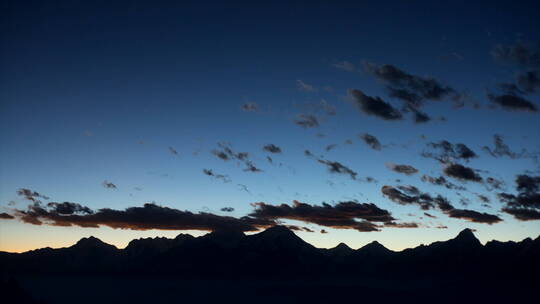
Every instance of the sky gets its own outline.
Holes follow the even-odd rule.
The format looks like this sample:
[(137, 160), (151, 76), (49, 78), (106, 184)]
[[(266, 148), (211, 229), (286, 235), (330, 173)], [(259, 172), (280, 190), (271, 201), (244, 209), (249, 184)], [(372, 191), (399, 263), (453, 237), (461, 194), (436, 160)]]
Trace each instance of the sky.
[(251, 234), (276, 224), (288, 225), (298, 236), (318, 247), (332, 248), (342, 241), (355, 249), (375, 240), (396, 251), (453, 237), (462, 229), (471, 227), (482, 242), (537, 237), (540, 231), (540, 112), (540, 6), (532, 1), (454, 1), (450, 3), (386, 1), (352, 3), (337, 1), (240, 2), (162, 1), (3, 1), (0, 10), (1, 36), (0, 113), (0, 251), (19, 252), (44, 247), (65, 247), (90, 234), (122, 249), (133, 238), (162, 236), (173, 237), (180, 233), (202, 235), (216, 229), (238, 229)]

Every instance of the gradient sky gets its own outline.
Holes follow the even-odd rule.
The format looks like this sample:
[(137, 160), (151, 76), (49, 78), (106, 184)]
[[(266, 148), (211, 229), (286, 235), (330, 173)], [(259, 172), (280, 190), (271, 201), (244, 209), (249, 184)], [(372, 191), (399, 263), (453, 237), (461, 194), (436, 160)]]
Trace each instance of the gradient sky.
[[(476, 229), (479, 240), (519, 240), (540, 234), (540, 220), (521, 221), (500, 210), (505, 205), (496, 197), (499, 192), (517, 193), (514, 180), (518, 174), (539, 175), (540, 125), (539, 112), (510, 111), (491, 102), (486, 94), (498, 92), (498, 84), (513, 81), (516, 74), (531, 68), (505, 62), (493, 54), (494, 48), (526, 45), (533, 53), (540, 40), (540, 6), (525, 1), (436, 3), (432, 1), (355, 3), (347, 4), (330, 1), (291, 2), (276, 4), (247, 3), (112, 1), (6, 1), (1, 4), (0, 137), (0, 212), (12, 213), (15, 209), (24, 210), (30, 202), (16, 192), (25, 187), (51, 198), (42, 202), (75, 202), (95, 210), (106, 207), (120, 210), (150, 202), (171, 208), (239, 217), (249, 214), (254, 208), (250, 203), (289, 204), (296, 200), (313, 205), (346, 201), (371, 202), (390, 212), (400, 222), (416, 222), (420, 228), (382, 228), (377, 232), (361, 232), (351, 229), (335, 229), (297, 221), (284, 221), (316, 231), (296, 233), (317, 247), (332, 247), (343, 241), (355, 249), (375, 239), (394, 251), (452, 237), (465, 227)], [(465, 106), (457, 108), (449, 101), (428, 101), (422, 108), (433, 120), (416, 124), (408, 113), (399, 121), (385, 120), (359, 110), (349, 92), (352, 88), (383, 99), (399, 110), (402, 102), (389, 96), (384, 83), (364, 68), (368, 63), (392, 65), (414, 76), (431, 77), (461, 93)], [(152, 236), (172, 236), (185, 231), (133, 230), (32, 225), (16, 219), (0, 220), (0, 251), (15, 251), (71, 245), (81, 237), (92, 235), (122, 248), (133, 238)], [(460, 164), (476, 169), (483, 178), (493, 177), (506, 183), (501, 189), (491, 190), (483, 183), (465, 182), (446, 176), (452, 183), (466, 187), (467, 191), (451, 190), (421, 181), (421, 175), (442, 176), (445, 165), (420, 153), (431, 150), (428, 143), (444, 140), (468, 145), (479, 157)], [(449, 217), (437, 209), (426, 211), (438, 218), (427, 218), (418, 205), (398, 205), (380, 192), (382, 186), (414, 185), (425, 193), (445, 195), (454, 207), (498, 215), (503, 221), (490, 225)], [(263, 172), (244, 172), (242, 162), (221, 160), (211, 152), (226, 142), (236, 151), (249, 152), (249, 159)], [(346, 174), (331, 173), (317, 159), (304, 156), (306, 148), (318, 158), (339, 162), (358, 173), (356, 181)], [(492, 156), (481, 147), (493, 147), (495, 133), (520, 157)], [(306, 129), (294, 123), (300, 114), (315, 115), (320, 126)], [(388, 170), (387, 163), (412, 165), (420, 172), (407, 175)], [(365, 132), (376, 136), (383, 146), (380, 151), (372, 149), (358, 137)], [(281, 147), (282, 153), (272, 155), (261, 148), (269, 143)], [(203, 168), (229, 177), (229, 182), (203, 174)], [(540, 107), (538, 90), (523, 97)], [(484, 206), (475, 193), (487, 196), (492, 201)], [(257, 105), (257, 111), (241, 110), (245, 104)], [(103, 187), (104, 180), (115, 184), (117, 189)], [(329, 115), (323, 106), (335, 108), (336, 115)], [(222, 212), (222, 207), (234, 207), (234, 212)], [(367, 176), (375, 178), (377, 182), (365, 182)], [(330, 144), (338, 145), (332, 150), (324, 150)], [(186, 231), (199, 236), (206, 232)], [(469, 199), (466, 207), (459, 199)]]

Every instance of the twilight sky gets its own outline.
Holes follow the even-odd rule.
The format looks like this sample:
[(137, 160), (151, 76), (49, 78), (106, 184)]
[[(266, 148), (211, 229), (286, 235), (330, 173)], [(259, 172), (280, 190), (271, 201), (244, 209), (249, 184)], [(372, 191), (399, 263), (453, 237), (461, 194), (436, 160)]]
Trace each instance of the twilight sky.
[(0, 8), (1, 54), (0, 93), (0, 251), (22, 251), (48, 246), (67, 246), (89, 234), (122, 248), (133, 238), (191, 233), (198, 236), (214, 229), (239, 229), (249, 233), (279, 223), (290, 225), (300, 237), (318, 247), (332, 247), (343, 241), (355, 249), (375, 239), (394, 251), (451, 237), (464, 228), (474, 228), (480, 240), (520, 240), (540, 233), (540, 71), (540, 6), (532, 1), (434, 3), (430, 1), (357, 3), (349, 4), (332, 1), (295, 1), (277, 4), (247, 3), (114, 1), (67, 1), (51, 2), (4, 1)]

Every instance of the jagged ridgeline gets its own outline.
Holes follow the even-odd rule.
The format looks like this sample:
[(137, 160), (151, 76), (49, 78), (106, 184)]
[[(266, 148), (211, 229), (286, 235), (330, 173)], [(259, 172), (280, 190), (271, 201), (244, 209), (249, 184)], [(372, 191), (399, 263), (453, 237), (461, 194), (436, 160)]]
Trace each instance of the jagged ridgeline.
[(520, 242), (507, 242), (491, 241), (483, 246), (470, 229), (465, 229), (452, 239), (397, 252), (391, 251), (376, 241), (354, 251), (343, 243), (331, 249), (319, 249), (305, 242), (286, 227), (275, 226), (252, 236), (230, 231), (216, 231), (200, 237), (182, 234), (173, 239), (159, 238), (133, 239), (125, 249), (118, 249), (93, 237), (82, 239), (71, 247), (56, 249), (46, 248), (20, 253), (0, 252), (0, 269), (5, 274), (147, 274), (180, 275), (187, 278), (241, 278), (245, 277), (282, 278), (307, 277), (311, 278), (346, 277), (360, 278), (415, 277), (460, 277), (464, 272), (478, 279), (485, 278), (507, 276), (525, 279), (540, 271), (540, 237), (533, 240), (528, 238)]

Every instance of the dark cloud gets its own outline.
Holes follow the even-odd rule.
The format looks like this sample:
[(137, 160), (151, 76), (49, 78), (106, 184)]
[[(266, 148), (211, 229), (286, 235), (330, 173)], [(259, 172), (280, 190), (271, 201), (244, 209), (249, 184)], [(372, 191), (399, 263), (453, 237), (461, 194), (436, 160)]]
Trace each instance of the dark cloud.
[(437, 142), (429, 142), (425, 145), (432, 150), (431, 151), (425, 150), (421, 154), (423, 157), (435, 159), (443, 163), (447, 163), (452, 160), (463, 160), (468, 161), (473, 158), (477, 158), (477, 154), (471, 149), (463, 143), (459, 143), (453, 144), (445, 140)]
[(465, 181), (482, 182), (482, 177), (477, 174), (472, 168), (466, 167), (462, 165), (453, 163), (455, 164), (450, 164), (445, 167), (444, 169), (444, 173), (448, 176)]
[(9, 214), (4, 212), (5, 213), (0, 213), (0, 219), (14, 219), (15, 217)]
[(387, 168), (395, 172), (404, 174), (409, 175), (417, 174), (418, 170), (412, 166), (408, 165), (401, 164), (387, 163), (385, 164)]
[(503, 188), (505, 185), (504, 181), (491, 177), (487, 177), (485, 180), (485, 184), (486, 188), (490, 191), (495, 189), (499, 190)]
[(220, 209), (221, 211), (226, 212), (233, 212), (235, 209), (232, 207), (224, 207)]
[(178, 155), (178, 154), (177, 150), (172, 147), (169, 146), (168, 148), (170, 153), (174, 155)]
[(58, 211), (59, 204), (45, 207), (38, 203), (34, 203), (25, 210), (16, 210), (14, 216), (24, 222), (36, 225), (46, 224), (56, 226), (67, 226), (90, 227), (96, 228), (100, 226), (105, 226), (117, 229), (146, 230), (154, 229), (163, 230), (200, 230), (209, 231), (220, 230), (253, 231), (275, 225), (274, 221), (267, 219), (245, 217), (237, 218), (226, 216), (221, 216), (204, 212), (196, 213), (160, 206), (150, 202), (141, 207), (130, 207), (123, 210), (117, 210), (105, 208), (87, 213), (87, 207), (82, 206), (75, 208), (71, 214), (63, 214)]
[(404, 205), (419, 205), (422, 210), (427, 210), (433, 208), (434, 206), (433, 202), (434, 200), (429, 194), (425, 193), (421, 193), (416, 187), (412, 186), (400, 186), (399, 189), (388, 185), (384, 185), (381, 189), (382, 194), (392, 201), (399, 204)]
[(294, 200), (292, 206), (286, 204), (282, 204), (277, 206), (267, 204), (262, 202), (253, 204), (256, 210), (248, 216), (259, 218), (272, 220), (283, 219), (297, 220), (318, 225), (340, 229), (354, 229), (360, 231), (379, 231), (378, 226), (371, 222), (392, 222), (394, 219), (387, 210), (381, 209), (371, 203), (341, 202), (333, 206), (325, 203), (321, 206), (302, 203)]
[(213, 150), (212, 153), (217, 157), (225, 161), (232, 159), (239, 161), (245, 165), (244, 171), (253, 172), (262, 172), (262, 170), (256, 167), (249, 158), (249, 152), (235, 152), (232, 148), (228, 143), (219, 143), (220, 150)]
[(259, 108), (258, 104), (257, 104), (253, 102), (248, 102), (250, 103), (246, 103), (241, 106), (241, 110), (248, 112), (257, 112)]
[(48, 199), (50, 198), (37, 192), (26, 188), (21, 188), (16, 191), (17, 195), (24, 197), (27, 200), (34, 202), (39, 201), (39, 199)]
[(513, 159), (517, 158), (523, 155), (523, 153), (519, 153), (513, 152), (507, 144), (505, 144), (502, 136), (496, 133), (493, 137), (494, 142), (494, 146), (495, 147), (491, 148), (487, 146), (481, 148), (492, 156), (495, 157), (507, 156)]
[(495, 104), (500, 106), (504, 109), (509, 110), (521, 111), (530, 112), (537, 112), (537, 106), (528, 100), (522, 97), (515, 95), (509, 94), (497, 95), (491, 94), (486, 95), (490, 101)]
[(328, 145), (325, 147), (325, 151), (329, 152), (330, 151), (337, 147), (337, 144), (331, 144), (329, 145)]
[(214, 177), (214, 178), (222, 180), (225, 183), (231, 182), (231, 180), (228, 175), (218, 174), (214, 173), (211, 169), (203, 169), (203, 173), (208, 176)]
[(389, 223), (384, 223), (384, 227), (399, 228), (418, 228), (421, 226), (417, 223), (413, 222), (404, 222), (400, 223), (392, 222), (387, 222)]
[(502, 209), (503, 212), (513, 215), (516, 219), (524, 221), (533, 220), (540, 220), (540, 176), (531, 176), (523, 174), (516, 176), (515, 182), (516, 184), (517, 195), (508, 193), (499, 193), (498, 197), (500, 201), (506, 204)]
[(513, 216), (517, 219), (522, 221), (539, 220), (540, 220), (540, 211), (535, 210), (533, 209), (523, 208), (503, 207), (502, 211), (509, 214)]
[(399, 189), (391, 186), (386, 185), (381, 188), (382, 193), (391, 200), (399, 204), (406, 205), (419, 205), (422, 210), (428, 210), (436, 207), (437, 208), (449, 217), (462, 219), (474, 222), (491, 224), (503, 221), (498, 216), (466, 209), (457, 209), (444, 197), (440, 195), (433, 197), (427, 193), (423, 193), (413, 186), (400, 186)]
[(117, 187), (114, 183), (110, 182), (109, 182), (106, 180), (102, 182), (102, 186), (108, 189), (117, 189)]
[(411, 109), (416, 109), (422, 106), (426, 100), (432, 100), (437, 101), (449, 98), (460, 105), (463, 96), (450, 86), (444, 85), (434, 78), (415, 75), (406, 72), (390, 64), (379, 65), (367, 62), (363, 65), (365, 70), (379, 80), (385, 83), (389, 96), (399, 99), (406, 103), (407, 107)]
[(54, 202), (50, 202), (46, 205), (49, 207), (51, 211), (56, 213), (60, 215), (65, 215), (78, 214), (76, 213), (83, 214), (91, 214), (94, 212), (89, 208), (81, 205), (77, 203), (67, 202), (60, 203)]
[(307, 128), (318, 127), (319, 125), (318, 119), (313, 115), (309, 114), (299, 114), (295, 120), (294, 119), (295, 124), (296, 124), (302, 127)]
[(421, 176), (421, 181), (430, 183), (434, 185), (443, 186), (447, 188), (447, 189), (456, 190), (466, 190), (466, 188), (462, 186), (458, 185), (455, 184), (447, 180), (444, 176), (434, 177), (426, 175)]
[(312, 152), (308, 150), (304, 150), (304, 155), (308, 157), (312, 157), (314, 156)]
[(373, 149), (376, 150), (381, 150), (381, 145), (378, 139), (374, 136), (370, 134), (366, 133), (364, 133), (359, 136), (365, 143)]
[(272, 153), (280, 153), (282, 152), (281, 148), (273, 144), (268, 144), (263, 147), (263, 150)]
[(326, 230), (322, 229), (320, 231), (321, 234), (327, 234), (328, 232)]
[(424, 212), (424, 215), (430, 218), (437, 218), (437, 217), (426, 212)]
[(461, 209), (452, 209), (446, 212), (445, 212), (449, 217), (462, 219), (473, 222), (479, 223), (494, 224), (502, 221), (502, 219), (496, 215), (486, 213), (478, 212), (473, 210)]
[(318, 162), (327, 166), (329, 171), (329, 172), (334, 173), (345, 174), (350, 175), (351, 179), (355, 180), (357, 175), (357, 172), (356, 172), (344, 165), (338, 162), (320, 159), (318, 159)]
[(534, 68), (540, 66), (540, 51), (529, 45), (523, 43), (519, 42), (511, 46), (505, 45), (497, 45), (491, 52), (491, 54), (495, 60), (502, 62), (524, 67), (529, 68)]
[(400, 120), (403, 118), (401, 112), (396, 109), (391, 105), (378, 97), (373, 97), (365, 95), (362, 91), (354, 89), (349, 90), (349, 94), (353, 99), (355, 105), (363, 112), (369, 115), (373, 115), (386, 120)]
[(491, 202), (489, 198), (487, 196), (480, 194), (476, 194), (477, 198), (482, 202), (485, 203), (489, 203)]
[(533, 71), (529, 71), (521, 73), (516, 76), (516, 81), (518, 86), (522, 88), (526, 93), (533, 93), (540, 89), (540, 71), (538, 70), (531, 70)]

